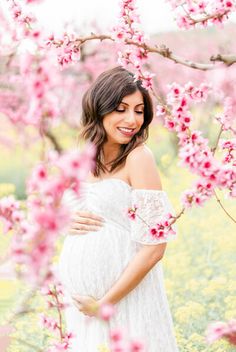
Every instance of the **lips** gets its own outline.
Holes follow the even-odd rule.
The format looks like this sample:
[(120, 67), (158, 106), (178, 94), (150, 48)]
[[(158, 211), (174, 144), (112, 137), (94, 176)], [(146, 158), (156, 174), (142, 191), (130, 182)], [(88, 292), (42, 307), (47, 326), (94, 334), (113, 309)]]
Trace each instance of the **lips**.
[(117, 130), (118, 128), (119, 132), (126, 136), (130, 136), (129, 137), (134, 135), (135, 134), (135, 130), (134, 128), (118, 127)]

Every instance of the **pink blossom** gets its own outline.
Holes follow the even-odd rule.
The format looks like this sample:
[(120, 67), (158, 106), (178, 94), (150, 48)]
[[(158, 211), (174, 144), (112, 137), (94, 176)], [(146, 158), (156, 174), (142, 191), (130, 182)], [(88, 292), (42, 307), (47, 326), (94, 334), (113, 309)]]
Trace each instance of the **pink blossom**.
[(236, 6), (235, 1), (224, 1), (220, 0), (216, 1), (213, 0), (196, 2), (192, 0), (178, 1), (180, 0), (168, 0), (176, 14), (176, 20), (177, 24), (180, 28), (189, 29), (194, 27), (199, 24), (201, 26), (206, 26), (212, 23), (216, 24), (220, 24), (224, 21), (228, 19), (229, 13), (234, 10)]
[(136, 212), (138, 208), (136, 205), (133, 205), (132, 207), (127, 210), (127, 214), (128, 216), (131, 220), (135, 220), (136, 218)]
[(143, 72), (142, 68), (144, 64), (148, 58), (148, 51), (142, 47), (138, 47), (131, 44), (126, 44), (132, 41), (138, 44), (145, 44), (145, 37), (143, 32), (140, 27), (140, 20), (139, 16), (136, 11), (135, 0), (131, 3), (124, 0), (120, 4), (121, 8), (118, 26), (113, 27), (113, 33), (112, 37), (120, 44), (121, 48), (123, 43), (123, 50), (118, 52), (118, 63), (124, 67), (130, 66), (135, 69), (135, 80), (141, 80), (143, 86), (147, 89), (152, 88), (152, 78), (154, 74), (150, 72)]
[(15, 223), (19, 224), (22, 220), (23, 220), (24, 216), (23, 212), (19, 210), (20, 204), (19, 202), (15, 200), (14, 196), (9, 196), (2, 198), (0, 201), (0, 220), (2, 220), (4, 225), (3, 232), (6, 233), (13, 229)]
[(206, 332), (206, 338), (208, 343), (210, 344), (222, 338), (224, 338), (228, 340), (231, 344), (236, 345), (236, 320), (234, 319), (233, 319), (228, 322), (216, 322), (209, 325)]
[(42, 326), (50, 330), (50, 331), (54, 331), (58, 329), (58, 324), (56, 320), (54, 318), (46, 316), (47, 315), (43, 314), (39, 317), (41, 318), (41, 322)]
[(115, 328), (117, 329), (113, 329), (110, 331), (110, 335), (111, 341), (116, 342), (121, 341), (123, 337), (123, 331), (120, 329)]
[(158, 234), (158, 230), (155, 228), (151, 228), (149, 231), (152, 236), (154, 237)]
[(129, 345), (130, 352), (140, 352), (144, 351), (144, 343), (140, 341), (136, 340), (130, 342), (130, 347)]
[(102, 320), (109, 321), (111, 317), (115, 314), (115, 309), (114, 305), (108, 304), (105, 304), (101, 305), (101, 306), (99, 310), (99, 316)]

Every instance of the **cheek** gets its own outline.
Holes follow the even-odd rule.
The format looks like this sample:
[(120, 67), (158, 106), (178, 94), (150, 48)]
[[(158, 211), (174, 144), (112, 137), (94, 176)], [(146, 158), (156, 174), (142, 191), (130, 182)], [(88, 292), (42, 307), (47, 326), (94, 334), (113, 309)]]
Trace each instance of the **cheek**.
[(140, 116), (139, 118), (138, 116), (137, 123), (140, 127), (143, 125), (144, 121), (144, 116)]
[(112, 115), (108, 117), (110, 118), (105, 118), (103, 121), (103, 126), (106, 131), (110, 131), (115, 129), (120, 123), (120, 121), (122, 121), (121, 117), (119, 116), (114, 115), (112, 116)]
[(114, 121), (108, 120), (107, 120), (103, 122), (103, 126), (106, 133), (107, 134), (109, 135), (110, 134), (114, 133), (115, 126), (113, 122)]

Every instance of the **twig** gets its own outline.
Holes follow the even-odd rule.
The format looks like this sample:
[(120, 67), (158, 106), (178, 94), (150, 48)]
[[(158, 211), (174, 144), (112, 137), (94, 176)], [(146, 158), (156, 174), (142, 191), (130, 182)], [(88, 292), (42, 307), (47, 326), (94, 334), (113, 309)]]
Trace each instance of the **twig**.
[(213, 157), (215, 153), (219, 142), (220, 137), (223, 131), (223, 126), (221, 123), (221, 127), (217, 137), (215, 146), (212, 148), (211, 149), (213, 155)]
[(53, 294), (56, 301), (56, 306), (59, 318), (59, 329), (61, 343), (63, 340), (62, 324), (62, 316), (60, 307), (60, 303), (58, 297), (56, 286), (54, 284), (54, 288), (55, 292)]
[(225, 208), (221, 202), (221, 201), (217, 195), (214, 189), (215, 198), (216, 196), (217, 201), (223, 210), (235, 224), (236, 222), (236, 221), (229, 213)]

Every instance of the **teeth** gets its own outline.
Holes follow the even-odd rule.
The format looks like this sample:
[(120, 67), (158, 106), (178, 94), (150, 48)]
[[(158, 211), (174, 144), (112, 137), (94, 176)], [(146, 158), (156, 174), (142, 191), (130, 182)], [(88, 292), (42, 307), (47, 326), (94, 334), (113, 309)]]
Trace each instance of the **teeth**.
[(135, 129), (127, 128), (117, 128), (122, 131), (129, 132), (133, 131)]

